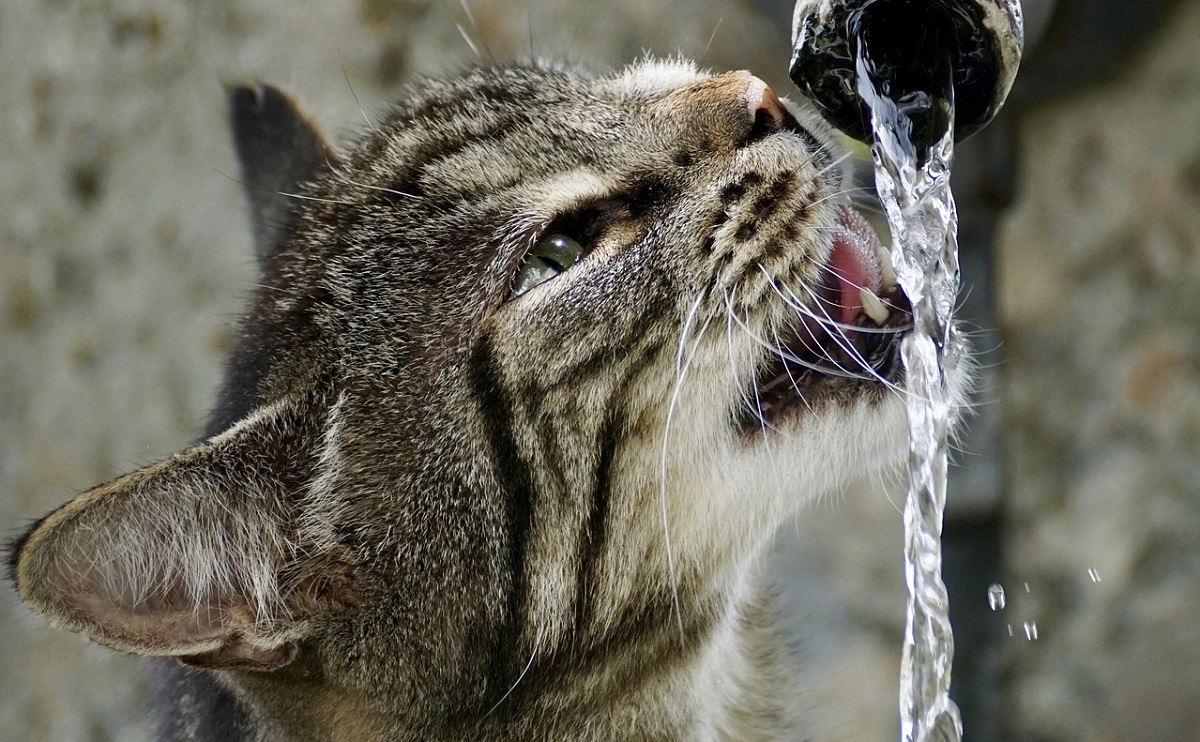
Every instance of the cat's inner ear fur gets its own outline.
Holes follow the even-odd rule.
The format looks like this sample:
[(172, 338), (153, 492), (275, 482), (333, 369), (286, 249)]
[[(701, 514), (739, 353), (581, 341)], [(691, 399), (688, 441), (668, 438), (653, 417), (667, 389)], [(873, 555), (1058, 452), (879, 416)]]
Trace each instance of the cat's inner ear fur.
[(353, 581), (339, 555), (324, 553), (296, 540), (294, 524), (288, 523), (289, 500), (296, 496), (271, 467), (275, 461), (304, 453), (298, 449), (303, 415), (284, 403), (260, 409), (225, 432), (175, 456), (85, 492), (41, 521), (18, 547), (13, 566), (17, 587), (29, 605), (67, 629), (78, 631), (111, 648), (142, 655), (175, 657), (188, 664), (206, 667), (272, 669), (290, 662), (311, 618), (324, 611), (343, 610), (355, 603)]
[(260, 258), (272, 256), (286, 236), (295, 203), (305, 184), (340, 160), (316, 125), (287, 94), (269, 85), (231, 87), (228, 92), (230, 126), (251, 211), (257, 253)]

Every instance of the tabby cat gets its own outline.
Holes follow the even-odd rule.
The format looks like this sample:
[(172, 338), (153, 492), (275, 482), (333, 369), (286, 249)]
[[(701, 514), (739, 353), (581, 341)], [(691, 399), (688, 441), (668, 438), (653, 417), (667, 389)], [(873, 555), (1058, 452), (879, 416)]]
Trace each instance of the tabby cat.
[(172, 740), (741, 740), (798, 738), (787, 654), (771, 627), (770, 597), (757, 564), (772, 533), (810, 500), (897, 461), (906, 447), (897, 340), (910, 318), (867, 222), (848, 205), (841, 157), (826, 127), (744, 71), (711, 76), (686, 62), (648, 60), (599, 78), (545, 63), (496, 66), (422, 84), (347, 151), (333, 147), (287, 96), (269, 86), (231, 90), (231, 124), (253, 215), (261, 274), (204, 441), (170, 458), (89, 490), (36, 523), (12, 550), (11, 573), (26, 604), (55, 624), (119, 651), (159, 658), (161, 738)]

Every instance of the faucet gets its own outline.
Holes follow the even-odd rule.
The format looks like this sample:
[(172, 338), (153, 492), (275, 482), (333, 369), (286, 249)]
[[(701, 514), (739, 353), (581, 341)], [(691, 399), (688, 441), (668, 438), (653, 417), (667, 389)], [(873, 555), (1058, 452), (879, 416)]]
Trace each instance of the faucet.
[(1001, 107), (1013, 83), (1024, 41), (1020, 0), (801, 0), (795, 6), (793, 21), (793, 53), (789, 77), (833, 125), (851, 137), (870, 142), (870, 112), (859, 94), (857, 60), (864, 49), (869, 50), (872, 71), (889, 89), (890, 97), (902, 105), (911, 97), (912, 105), (922, 108), (925, 116), (938, 116), (937, 105), (928, 98), (952, 92), (955, 114), (955, 140), (962, 140), (985, 126)]

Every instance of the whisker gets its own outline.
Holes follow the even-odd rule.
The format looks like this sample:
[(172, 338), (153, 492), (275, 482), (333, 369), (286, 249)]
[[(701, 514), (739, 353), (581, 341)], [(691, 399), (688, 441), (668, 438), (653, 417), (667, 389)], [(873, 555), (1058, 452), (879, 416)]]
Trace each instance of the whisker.
[(334, 170), (334, 174), (339, 180), (348, 185), (359, 188), (386, 193), (395, 196), (415, 200), (420, 200), (421, 196), (391, 188), (352, 181), (338, 170)]
[[(774, 284), (773, 280), (768, 276), (768, 280), (777, 294), (791, 308), (817, 322), (827, 328), (834, 327), (847, 332), (855, 332), (863, 334), (894, 335), (903, 333), (913, 328), (914, 324), (892, 325), (884, 327), (879, 326), (873, 327), (847, 324), (833, 319), (827, 316), (816, 316), (810, 308), (793, 297), (785, 296), (780, 288)], [(886, 304), (895, 308), (893, 304)]]
[[(818, 316), (811, 306), (800, 301), (796, 296), (789, 291), (785, 293), (770, 275), (765, 268), (759, 267), (767, 280), (768, 284), (784, 303), (804, 316), (825, 327), (844, 327), (843, 323), (836, 322), (822, 309), (822, 316)], [(871, 367), (852, 345), (846, 345), (851, 342), (839, 333), (829, 333), (829, 337), (838, 344), (841, 349), (865, 366)], [(804, 347), (815, 353), (820, 352), (820, 348), (810, 348), (808, 342), (804, 342)], [(855, 372), (850, 378), (873, 378)], [(816, 299), (816, 294), (806, 287), (806, 289), (814, 299), (814, 304), (820, 305)], [(834, 366), (842, 367), (834, 361)]]
[(822, 374), (842, 378), (860, 380), (873, 380), (873, 378), (864, 374), (847, 370), (836, 364), (832, 367), (827, 367), (815, 362), (800, 358), (784, 349), (775, 347), (759, 336), (746, 324), (734, 314), (733, 319), (737, 321), (746, 334), (760, 346), (783, 360)]
[(469, 23), (478, 30), (478, 26), (472, 12), (467, 0), (460, 0), (460, 5)]
[[(766, 467), (776, 492), (780, 498), (784, 497), (786, 491), (784, 482), (781, 476), (782, 467), (778, 466), (778, 450), (769, 436), (761, 440), (766, 452), (766, 456), (770, 461), (770, 465)], [(757, 414), (760, 420), (765, 421), (766, 415), (762, 408), (761, 398), (759, 392), (758, 386), (754, 384), (754, 392)], [(802, 395), (800, 395), (806, 406), (812, 409)], [(794, 386), (794, 382), (789, 371), (788, 375)], [(768, 426), (764, 421), (763, 430), (765, 431)]]
[[(862, 377), (877, 380), (893, 391), (906, 395), (911, 395), (910, 391), (899, 386), (882, 376), (874, 367), (848, 339), (839, 332), (829, 332), (829, 335), (839, 347), (864, 368), (869, 375)], [(820, 304), (818, 298), (813, 290), (807, 287), (802, 287), (809, 295), (813, 303), (809, 307), (816, 305), (816, 310), (821, 311), (821, 317), (810, 314), (813, 319), (828, 326), (837, 324)]]
[[(733, 379), (734, 387), (737, 390), (742, 407), (755, 416), (765, 431), (765, 422), (762, 414), (761, 405), (756, 405), (750, 398), (746, 391), (748, 384), (743, 383), (739, 376), (734, 351), (732, 329), (734, 320), (741, 322), (733, 308), (733, 294), (724, 290), (723, 294), (726, 310), (726, 342), (731, 375)], [(735, 287), (732, 292), (737, 292)]]
[(542, 628), (539, 624), (538, 632), (535, 638), (531, 654), (528, 661), (514, 682), (495, 704), (485, 713), (483, 718), (486, 718), (498, 709), (513, 693), (527, 674), (532, 666), (537, 655), (542, 635)]
[[(454, 26), (467, 45), (479, 60), (494, 61), (494, 57), (484, 43), (477, 43), (472, 37), (470, 31), (460, 22), (454, 20)], [(459, 0), (459, 5), (469, 25), (477, 32), (481, 32), (467, 0)], [(450, 7), (445, 0), (441, 0), (441, 4), (447, 15), (453, 15), (454, 11)]]
[(672, 603), (680, 634), (681, 643), (685, 642), (685, 637), (679, 593), (679, 581), (670, 534), (667, 489), (668, 453), (671, 427), (678, 404), (683, 384), (695, 356), (695, 352), (708, 326), (707, 320), (696, 335), (689, 352), (687, 348), (689, 335), (694, 325), (703, 297), (699, 296), (690, 307), (680, 332), (676, 356), (676, 376), (668, 406), (666, 418), (664, 425), (660, 461), (659, 493), (660, 514), (663, 531), (665, 552), (672, 591)]
[(702, 53), (697, 61), (697, 66), (703, 68), (706, 60), (716, 36), (723, 22), (723, 18), (718, 18), (716, 23)]
[[(867, 334), (896, 334), (913, 328), (913, 324), (881, 326), (872, 327), (848, 324), (835, 320), (827, 314), (818, 320), (827, 327), (836, 327), (846, 331)], [(854, 281), (850, 280), (839, 270), (826, 266), (827, 270), (833, 275), (844, 281), (851, 287), (874, 294), (873, 290)], [(885, 306), (894, 310), (901, 310), (900, 306), (876, 295), (880, 302)], [(760, 266), (769, 281), (774, 285), (774, 281), (768, 273)], [(794, 308), (801, 310), (801, 306), (788, 302)], [(786, 302), (787, 298), (780, 294)], [(818, 299), (816, 303), (821, 304)]]
[(353, 100), (360, 113), (370, 129), (377, 135), (381, 133), (372, 118), (368, 116), (363, 108), (349, 77), (340, 49), (338, 54), (343, 76)]
[[(788, 300), (779, 286), (764, 269), (764, 274), (770, 286), (789, 306), (825, 327), (843, 328), (845, 324), (833, 320), (821, 303), (814, 290), (808, 287), (802, 287), (811, 299), (811, 303), (801, 302), (789, 289), (785, 289), (793, 301)], [(831, 339), (852, 358), (868, 371), (869, 375), (860, 378), (870, 378), (879, 381), (892, 390), (902, 393), (909, 393), (879, 374), (874, 367), (840, 331), (828, 332)], [(902, 332), (905, 328), (896, 328), (894, 332)], [(822, 314), (817, 316), (813, 307)], [(853, 329), (868, 329), (849, 326)]]
[(333, 199), (329, 199), (281, 191), (276, 191), (277, 194), (284, 197), (317, 202), (348, 206), (356, 206), (357, 204), (353, 202)]
[[(812, 415), (820, 422), (820, 417), (814, 408), (803, 393), (800, 384), (793, 375), (788, 364), (784, 363), (784, 370), (789, 379), (791, 387), (795, 392), (797, 396), (807, 408)], [(777, 331), (773, 330), (773, 334), (776, 342), (777, 354), (781, 354), (787, 351), (779, 336)]]
[(526, 4), (525, 10), (530, 59), (533, 59), (537, 57), (534, 26), (534, 11), (532, 0)]
[(483, 59), (484, 57), (482, 52), (471, 37), (469, 33), (462, 24), (456, 22), (455, 26), (461, 36), (472, 51), (478, 58)]
[(825, 366), (796, 356), (784, 348), (777, 348), (755, 333), (753, 329), (735, 314), (729, 315), (737, 322), (746, 334), (761, 347), (769, 351), (781, 359), (799, 366), (825, 375), (856, 380), (875, 380), (874, 377), (845, 369), (835, 362), (833, 367)]
[(853, 156), (848, 152), (843, 152), (820, 170), (819, 171), (817, 176), (822, 177), (832, 170), (841, 168), (840, 167)]

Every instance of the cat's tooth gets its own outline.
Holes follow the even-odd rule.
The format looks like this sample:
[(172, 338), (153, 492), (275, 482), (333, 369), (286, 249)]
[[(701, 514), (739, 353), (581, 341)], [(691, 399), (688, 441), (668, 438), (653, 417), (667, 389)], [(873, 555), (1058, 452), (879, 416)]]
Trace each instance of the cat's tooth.
[(864, 311), (867, 316), (878, 325), (882, 325), (887, 319), (890, 313), (887, 307), (877, 295), (866, 289), (860, 289), (860, 299)]
[(893, 265), (891, 259), (890, 250), (882, 244), (877, 244), (877, 250), (881, 271), (881, 280), (884, 291), (888, 291), (896, 286), (897, 281)]

